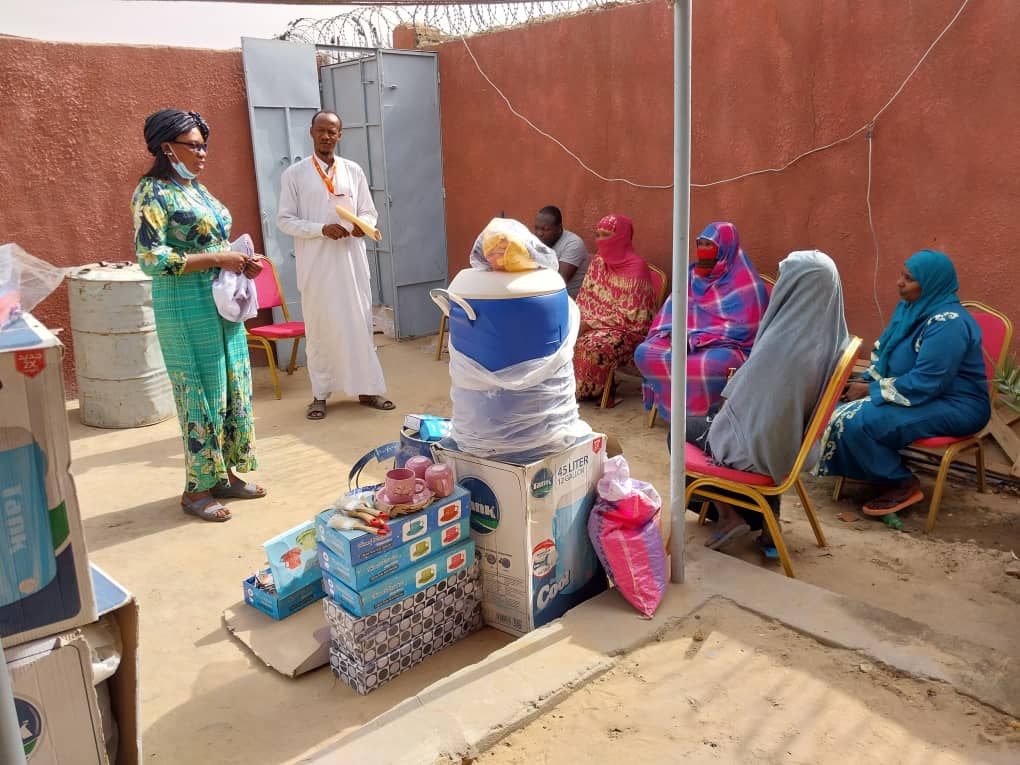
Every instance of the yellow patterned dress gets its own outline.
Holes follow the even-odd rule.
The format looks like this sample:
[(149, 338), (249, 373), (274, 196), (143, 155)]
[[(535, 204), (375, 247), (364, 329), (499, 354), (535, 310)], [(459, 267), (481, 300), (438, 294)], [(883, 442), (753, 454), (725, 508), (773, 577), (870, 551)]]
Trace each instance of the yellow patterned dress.
[(577, 299), (582, 321), (589, 329), (579, 336), (575, 345), (574, 362), (577, 399), (583, 399), (601, 395), (611, 369), (620, 364), (632, 362), (636, 348), (645, 338), (656, 312), (654, 291), (649, 270), (644, 266), (642, 275), (622, 275), (608, 268), (601, 256), (596, 256), (592, 261)]
[(202, 492), (228, 480), (228, 467), (245, 473), (256, 468), (254, 427), (251, 400), (252, 389), (250, 363), (243, 324), (222, 319), (213, 300), (212, 283), (219, 269), (182, 273), (188, 255), (229, 249), (230, 212), (196, 181), (186, 187), (174, 182), (144, 176), (139, 183), (132, 198), (136, 255), (143, 271), (152, 278), (152, 295), (157, 333), (173, 391), (184, 443), (186, 475), (185, 492)]

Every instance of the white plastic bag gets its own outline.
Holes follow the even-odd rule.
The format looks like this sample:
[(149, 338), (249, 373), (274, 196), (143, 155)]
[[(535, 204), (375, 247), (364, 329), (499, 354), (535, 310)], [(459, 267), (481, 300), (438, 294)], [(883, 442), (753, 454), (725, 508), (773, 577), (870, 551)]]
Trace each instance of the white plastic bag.
[[(221, 269), (212, 286), (214, 302), (220, 315), (229, 321), (239, 323), (255, 317), (258, 311), (258, 302), (255, 281), (242, 274)], [(254, 244), (249, 234), (244, 234), (231, 244), (230, 250), (240, 253), (247, 259), (256, 258)]]
[(29, 254), (15, 243), (0, 245), (0, 330), (19, 318), (22, 312), (30, 312), (58, 287), (69, 269), (54, 266)]
[[(539, 267), (558, 270), (558, 260), (554, 251), (543, 243), (522, 223), (513, 219), (493, 218), (477, 238), (471, 252), (470, 267), (482, 270), (495, 270), (518, 271)], [(534, 265), (523, 267), (501, 267), (498, 263), (504, 254), (502, 249), (497, 249), (498, 255), (494, 260), (487, 256), (484, 250), (484, 241), (489, 237), (505, 237), (507, 245), (515, 246), (516, 257), (511, 259), (521, 265), (530, 258)]]
[(575, 393), (576, 386), (572, 362), (574, 347), (580, 324), (580, 313), (571, 300), (569, 332), (559, 349), (550, 356), (523, 362), (495, 371), (490, 371), (474, 360), (458, 351), (451, 340), (450, 351), (451, 398), (453, 405), (451, 438), (455, 441), (458, 449), (487, 459), (533, 461), (571, 446), (579, 438), (592, 433), (590, 426), (580, 418)]

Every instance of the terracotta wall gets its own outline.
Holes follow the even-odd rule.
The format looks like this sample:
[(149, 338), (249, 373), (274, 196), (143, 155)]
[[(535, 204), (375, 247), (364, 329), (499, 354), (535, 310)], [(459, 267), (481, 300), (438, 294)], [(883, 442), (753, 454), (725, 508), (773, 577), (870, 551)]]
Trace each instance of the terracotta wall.
[[(147, 163), (141, 128), (146, 114), (170, 105), (199, 110), (212, 123), (211, 150), (204, 180), (234, 214), (234, 229), (261, 238), (240, 53), (191, 49), (58, 44), (0, 37), (0, 243), (14, 240), (37, 256), (61, 265), (133, 258), (129, 198)], [(964, 295), (999, 305), (1020, 321), (1017, 212), (1020, 208), (1020, 101), (1015, 95), (1020, 49), (1013, 45), (1010, 31), (1020, 27), (1020, 4), (1009, 0), (974, 0), (876, 126), (871, 201), (880, 247), (877, 296), (887, 319), (897, 298), (894, 282), (903, 260), (916, 249), (936, 246), (955, 256)], [(849, 3), (839, 0), (718, 0), (694, 3), (693, 179), (700, 183), (782, 163), (809, 148), (843, 137), (863, 124), (883, 105), (956, 10), (959, 0), (918, 3)], [(474, 37), (469, 42), (481, 65), (521, 112), (565, 143), (603, 175), (668, 185), (672, 169), (672, 10), (657, 0)], [(593, 245), (591, 228), (606, 211), (626, 212), (636, 220), (638, 252), (668, 270), (671, 244), (671, 191), (602, 182), (510, 113), (476, 69), (460, 40), (439, 46), (447, 218), (451, 275), (465, 265), (471, 242), (489, 218), (500, 213), (530, 222), (539, 206), (558, 204), (568, 225)], [(692, 235), (712, 219), (733, 220), (753, 261), (768, 274), (789, 250), (816, 247), (833, 255), (842, 270), (850, 328), (870, 341), (881, 329), (872, 286), (876, 258), (865, 207), (868, 146), (864, 136), (803, 160), (787, 171), (693, 191)], [(36, 311), (51, 326), (69, 328), (66, 294), (62, 289)], [(72, 386), (72, 354), (65, 365)]]
[[(250, 232), (261, 247), (261, 233), (241, 57), (239, 52), (150, 47), (56, 44), (0, 36), (0, 242), (15, 241), (32, 254), (62, 267), (104, 260), (130, 260), (134, 258), (130, 197), (140, 176), (151, 163), (142, 134), (145, 116), (167, 106), (199, 111), (211, 125), (210, 152), (203, 182), (229, 207), (234, 218), (233, 232)], [(66, 291), (63, 287), (34, 311), (49, 326), (66, 328), (63, 338), (71, 350), (64, 362), (69, 390), (73, 390), (73, 357)]]
[[(904, 259), (919, 248), (940, 248), (955, 257), (964, 297), (984, 300), (1011, 312), (1020, 323), (1020, 262), (1016, 250), (1020, 232), (1020, 100), (1016, 96), (1020, 51), (1011, 38), (1020, 24), (1020, 4), (1009, 0), (973, 1), (877, 124), (873, 146), (872, 207), (880, 248), (877, 296), (887, 320), (897, 299), (895, 281)], [(693, 90), (693, 181), (704, 182), (781, 164), (808, 149), (848, 135), (879, 110), (959, 7), (961, 0), (927, 0), (923, 3), (848, 3), (843, 0), (716, 0), (694, 3)], [(562, 141), (603, 175), (657, 184), (670, 183), (672, 162), (672, 11), (662, 2), (650, 2), (470, 38), (470, 46), (485, 71), (521, 112)], [(491, 216), (503, 213), (530, 223), (537, 208), (550, 203), (562, 207), (567, 227), (580, 233), (594, 250), (592, 227), (604, 212), (624, 212), (635, 218), (637, 251), (668, 270), (671, 247), (671, 192), (602, 182), (513, 115), (477, 71), (460, 40), (439, 46), (447, 215), (451, 275), (464, 266), (474, 237)], [(692, 235), (716, 218), (735, 221), (747, 252), (762, 272), (774, 274), (779, 260), (792, 249), (818, 248), (830, 254), (841, 267), (850, 329), (870, 342), (881, 330), (872, 284), (876, 258), (865, 206), (868, 146), (864, 136), (805, 159), (786, 171), (692, 192)]]

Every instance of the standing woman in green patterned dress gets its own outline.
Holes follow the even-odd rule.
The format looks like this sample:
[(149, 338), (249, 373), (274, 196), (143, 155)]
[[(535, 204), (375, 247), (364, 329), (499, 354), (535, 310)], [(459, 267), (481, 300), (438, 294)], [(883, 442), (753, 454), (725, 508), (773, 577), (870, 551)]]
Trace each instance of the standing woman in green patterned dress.
[(251, 396), (251, 371), (243, 324), (222, 319), (213, 300), (212, 283), (221, 268), (255, 277), (263, 264), (229, 249), (230, 212), (196, 180), (205, 165), (209, 127), (198, 113), (167, 109), (148, 116), (143, 131), (148, 151), (156, 158), (152, 166), (141, 179), (132, 198), (136, 254), (143, 272), (152, 277), (152, 295), (157, 333), (172, 387), (184, 442), (186, 477), (181, 509), (206, 521), (225, 522), (232, 516), (219, 500), (228, 498), (251, 499), (265, 496), (265, 489), (240, 479), (233, 471), (247, 472), (257, 468)]

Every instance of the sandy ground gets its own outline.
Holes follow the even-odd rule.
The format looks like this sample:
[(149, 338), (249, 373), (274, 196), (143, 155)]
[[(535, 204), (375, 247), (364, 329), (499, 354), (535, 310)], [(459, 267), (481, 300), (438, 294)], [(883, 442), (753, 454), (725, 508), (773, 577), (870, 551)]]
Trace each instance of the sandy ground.
[[(433, 358), (435, 338), (399, 343), (380, 339), (381, 355), (397, 411), (379, 413), (351, 401), (331, 401), (325, 422), (309, 422), (303, 413), (311, 394), (303, 371), (283, 379), (283, 399), (274, 400), (267, 369), (256, 370), (256, 427), (261, 465), (256, 477), (271, 493), (265, 500), (231, 503), (236, 518), (227, 524), (205, 524), (179, 512), (183, 459), (176, 419), (141, 429), (106, 431), (80, 426), (77, 410), (71, 410), (73, 464), (91, 557), (137, 594), (141, 609), (141, 696), (146, 761), (153, 763), (209, 762), (266, 765), (285, 762), (341, 732), (353, 729), (457, 668), (471, 664), (510, 641), (504, 634), (486, 628), (365, 697), (359, 697), (323, 669), (292, 681), (265, 667), (221, 627), (221, 611), (241, 599), (241, 581), (262, 564), (260, 542), (310, 517), (344, 490), (350, 464), (371, 448), (397, 437), (403, 412), (450, 413), (448, 368)], [(836, 505), (827, 500), (828, 481), (810, 488), (831, 546), (823, 552), (815, 548), (807, 524), (792, 498), (785, 500), (784, 528), (798, 577), (916, 620), (934, 628), (1020, 657), (1016, 618), (1020, 581), (1004, 575), (1010, 549), (1020, 552), (1020, 512), (1015, 494), (979, 495), (969, 486), (949, 490), (934, 537), (920, 535), (921, 513), (907, 519), (908, 533), (897, 533), (874, 521), (840, 522), (837, 513), (856, 507), (850, 498)], [(586, 404), (581, 412), (594, 428), (618, 436), (635, 474), (668, 491), (668, 462), (663, 425), (649, 431), (636, 389), (630, 385), (623, 404), (608, 412)], [(692, 516), (686, 524), (690, 544), (700, 544), (707, 532), (694, 526)], [(756, 560), (750, 546), (735, 544), (731, 553)]]
[(715, 600), (691, 618), (663, 632), (656, 641), (630, 654), (616, 667), (471, 762), (481, 765), (538, 765), (563, 762), (718, 763), (852, 763), (863, 762), (938, 765), (969, 763), (1015, 763), (1020, 756), (1020, 724), (939, 684), (900, 677), (864, 661), (858, 654), (824, 647), (813, 640), (744, 611), (727, 601)]

